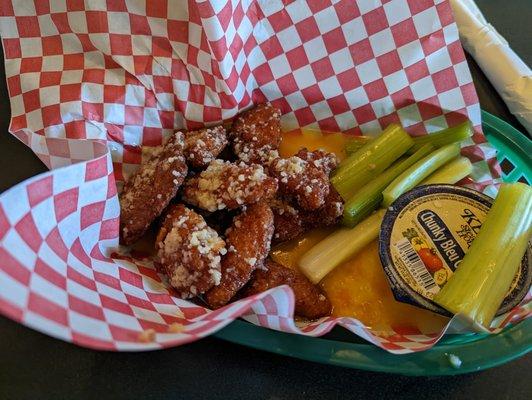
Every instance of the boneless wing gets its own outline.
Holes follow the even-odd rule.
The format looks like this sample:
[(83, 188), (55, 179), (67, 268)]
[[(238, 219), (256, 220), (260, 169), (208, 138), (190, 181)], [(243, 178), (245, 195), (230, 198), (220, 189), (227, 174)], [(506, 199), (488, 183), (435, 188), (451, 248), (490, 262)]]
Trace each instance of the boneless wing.
[(264, 201), (249, 206), (240, 214), (234, 218), (232, 226), (226, 232), (226, 239), (227, 253), (223, 256), (221, 267), (222, 275), (220, 283), (207, 292), (204, 297), (208, 305), (212, 308), (218, 308), (227, 304), (244, 285), (249, 281), (251, 274), (256, 268), (261, 267), (270, 250), (271, 239), (273, 234), (273, 215), (269, 206)]
[(185, 132), (185, 141), (184, 154), (189, 165), (194, 168), (205, 168), (211, 161), (215, 160), (225, 147), (228, 142), (226, 131), (223, 126), (217, 126), (215, 127), (202, 129), (200, 130)]

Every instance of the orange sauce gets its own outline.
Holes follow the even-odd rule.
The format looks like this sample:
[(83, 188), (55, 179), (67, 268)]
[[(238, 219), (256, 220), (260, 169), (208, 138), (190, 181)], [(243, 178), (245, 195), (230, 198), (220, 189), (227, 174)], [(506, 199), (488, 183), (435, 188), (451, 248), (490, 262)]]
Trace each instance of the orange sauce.
[[(319, 283), (326, 293), (333, 306), (333, 316), (353, 317), (375, 330), (386, 331), (393, 329), (417, 328), (423, 332), (431, 333), (440, 331), (449, 319), (429, 311), (396, 301), (394, 298), (381, 264), (378, 252), (378, 242), (374, 241), (354, 257), (338, 267), (330, 273)], [(321, 135), (314, 132), (299, 131), (284, 134), (280, 152), (284, 156), (291, 156), (304, 146), (310, 149), (322, 148), (342, 156), (342, 150), (347, 138), (340, 134)], [(275, 261), (287, 267), (297, 268), (298, 262), (302, 255), (331, 232), (335, 228), (312, 231), (298, 238), (275, 247), (270, 254)]]

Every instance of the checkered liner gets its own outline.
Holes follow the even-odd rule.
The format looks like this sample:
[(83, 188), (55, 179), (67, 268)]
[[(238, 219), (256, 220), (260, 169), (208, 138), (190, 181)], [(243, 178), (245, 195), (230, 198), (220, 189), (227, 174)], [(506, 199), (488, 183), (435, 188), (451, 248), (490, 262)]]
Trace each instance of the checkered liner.
[[(53, 336), (88, 347), (113, 350), (144, 350), (179, 345), (209, 335), (239, 317), (268, 328), (312, 336), (322, 335), (338, 324), (391, 353), (406, 353), (430, 348), (444, 333), (428, 335), (409, 328), (384, 334), (373, 332), (352, 318), (327, 318), (307, 324), (293, 322), (294, 297), (286, 285), (236, 302), (214, 312), (175, 297), (148, 259), (117, 254), (119, 214), (117, 189), (141, 162), (142, 146), (157, 146), (174, 128), (194, 128), (227, 120), (246, 107), (267, 100), (282, 110), (285, 127), (308, 126), (357, 134), (375, 134), (391, 122), (399, 122), (413, 135), (425, 134), (471, 118), (478, 131), (462, 150), (476, 166), (469, 185), (490, 192), (500, 174), (493, 149), (487, 145), (480, 129), (480, 109), (448, 2), (431, 0), (353, 1), (192, 1), (168, 4), (167, 0), (133, 1), (118, 0), (2, 2), (0, 23), (12, 115), (10, 131), (30, 147), (52, 171), (23, 182), (0, 196), (0, 311), (8, 317)], [(530, 314), (527, 305), (514, 310), (497, 324), (497, 328)], [(148, 342), (142, 332), (152, 328), (156, 334)]]

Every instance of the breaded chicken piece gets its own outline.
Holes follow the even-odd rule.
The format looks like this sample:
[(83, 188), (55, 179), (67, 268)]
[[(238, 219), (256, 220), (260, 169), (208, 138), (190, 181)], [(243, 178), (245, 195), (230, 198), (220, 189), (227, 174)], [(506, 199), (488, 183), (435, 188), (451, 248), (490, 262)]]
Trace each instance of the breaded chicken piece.
[(334, 170), (338, 167), (339, 161), (337, 157), (334, 153), (327, 152), (320, 149), (312, 151), (307, 150), (306, 148), (302, 148), (296, 155), (298, 157), (306, 161), (312, 162), (315, 166), (323, 170), (327, 176)]
[(128, 180), (125, 184), (120, 199), (121, 211), (120, 228), (121, 244), (130, 245), (139, 239), (146, 231), (154, 219), (159, 216), (176, 194), (187, 174), (188, 170), (183, 154), (184, 140), (182, 132), (176, 132), (166, 143), (153, 151), (151, 155)]
[(273, 215), (269, 206), (264, 201), (249, 206), (239, 215), (234, 218), (232, 226), (226, 232), (226, 239), (227, 253), (222, 259), (222, 276), (220, 284), (214, 287), (205, 294), (204, 299), (211, 308), (215, 309), (223, 306), (228, 303), (243, 286), (249, 281), (251, 274), (256, 268), (261, 267), (270, 250), (271, 239), (273, 234)]
[(228, 142), (226, 131), (223, 126), (215, 126), (217, 127), (207, 128), (195, 131), (185, 132), (185, 143), (184, 154), (189, 165), (194, 168), (204, 168), (212, 161), (216, 159), (219, 154), (223, 151)]
[(221, 274), (221, 255), (226, 254), (225, 243), (212, 228), (208, 227), (203, 217), (181, 204), (170, 206), (163, 221), (156, 240), (157, 260), (168, 276), (171, 286), (176, 289), (181, 298), (190, 298), (202, 294), (214, 286), (220, 284)]
[(184, 187), (183, 200), (190, 204), (209, 211), (214, 211), (224, 209), (234, 209), (244, 205), (252, 204), (264, 199), (271, 199), (277, 191), (277, 180), (266, 175), (262, 166), (254, 164), (248, 165), (241, 162), (237, 164), (215, 159), (207, 168), (198, 175), (186, 181)]
[(304, 275), (297, 271), (283, 266), (269, 259), (265, 261), (265, 269), (258, 269), (253, 272), (251, 280), (248, 284), (240, 293), (244, 298), (256, 294), (261, 293), (269, 289), (282, 285), (287, 285), (291, 287), (295, 296), (295, 315), (310, 319), (315, 319), (330, 315), (332, 308), (328, 299), (319, 287), (312, 284)]
[(239, 159), (247, 163), (258, 163), (263, 165), (274, 158), (279, 156), (277, 150), (281, 141), (280, 110), (276, 109), (269, 103), (265, 103), (257, 106), (243, 113), (236, 117), (232, 125), (231, 136), (233, 143), (233, 150)]
[(329, 180), (328, 176), (322, 169), (315, 166), (313, 162), (304, 160), (297, 156), (293, 156), (289, 158), (278, 158), (272, 161), (269, 167), (269, 172), (271, 176), (278, 179), (279, 185), (279, 193), (283, 196), (291, 198), (301, 209), (308, 210), (313, 210), (317, 209), (323, 205), (329, 192)]
[(329, 192), (324, 204), (316, 210), (311, 211), (301, 210), (293, 206), (286, 200), (280, 199), (276, 199), (270, 203), (274, 216), (274, 223), (275, 227), (273, 239), (273, 243), (279, 243), (293, 239), (306, 232), (312, 229), (332, 226), (338, 223), (342, 217), (344, 206), (343, 200), (331, 184)]

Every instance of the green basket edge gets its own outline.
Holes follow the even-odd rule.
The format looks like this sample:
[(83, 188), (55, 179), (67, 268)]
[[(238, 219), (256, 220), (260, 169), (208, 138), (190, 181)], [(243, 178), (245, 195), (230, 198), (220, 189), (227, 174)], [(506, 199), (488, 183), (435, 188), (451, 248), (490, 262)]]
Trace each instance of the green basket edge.
[[(508, 327), (496, 335), (477, 335), (473, 334), (463, 335), (448, 335), (432, 348), (423, 352), (400, 355), (391, 354), (369, 343), (355, 343), (296, 335), (263, 328), (241, 320), (236, 320), (213, 335), (220, 339), (260, 350), (310, 361), (356, 369), (416, 376), (432, 376), (455, 375), (480, 371), (507, 363), (524, 355), (532, 350), (532, 318), (513, 326)], [(498, 150), (498, 160), (501, 155), (511, 160), (512, 164), (525, 174), (527, 180), (532, 181), (532, 174), (527, 174), (527, 169), (532, 169), (532, 151), (522, 149), (532, 149), (532, 141), (511, 125), (482, 109), (482, 123), (488, 142)], [(451, 353), (465, 361), (460, 368), (456, 368), (447, 360)], [(467, 357), (478, 358), (473, 362)], [(478, 341), (484, 342), (479, 349)], [(492, 352), (487, 358), (485, 352)]]

